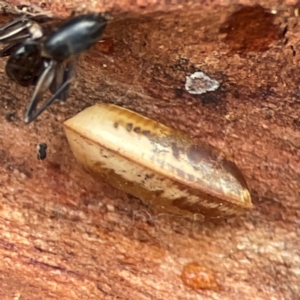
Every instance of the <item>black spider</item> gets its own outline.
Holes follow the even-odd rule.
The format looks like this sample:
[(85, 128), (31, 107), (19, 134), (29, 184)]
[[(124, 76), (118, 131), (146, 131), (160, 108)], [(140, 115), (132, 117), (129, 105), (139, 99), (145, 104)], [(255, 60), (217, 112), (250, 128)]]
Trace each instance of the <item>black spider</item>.
[[(66, 101), (71, 81), (74, 76), (75, 66), (75, 57), (87, 49), (100, 40), (107, 23), (107, 21), (103, 15), (91, 13), (74, 17), (61, 25), (46, 37), (44, 37), (42, 28), (38, 21), (42, 17), (29, 17), (23, 16), (3, 26), (0, 30), (0, 43), (9, 44), (5, 48), (0, 51), (0, 57), (9, 56), (6, 66), (6, 72), (9, 78), (22, 86), (27, 87), (31, 85), (36, 85), (35, 89), (26, 110), (24, 118), (25, 123), (29, 123), (39, 116), (55, 99)], [(49, 88), (52, 94), (39, 108), (37, 105), (42, 99), (44, 94)]]

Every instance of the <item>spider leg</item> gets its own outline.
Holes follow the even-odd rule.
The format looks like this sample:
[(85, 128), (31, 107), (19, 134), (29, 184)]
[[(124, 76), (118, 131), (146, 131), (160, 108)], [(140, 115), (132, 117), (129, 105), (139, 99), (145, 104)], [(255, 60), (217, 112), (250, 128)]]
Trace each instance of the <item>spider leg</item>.
[(21, 23), (19, 22), (29, 21), (29, 19), (23, 16), (22, 16), (18, 18), (13, 20), (12, 22), (8, 23), (1, 27), (0, 28), (0, 32), (5, 30), (10, 27), (14, 26), (16, 24)]
[(29, 19), (22, 17), (18, 18), (0, 28), (0, 43), (5, 43), (20, 42), (28, 38), (38, 39), (42, 37), (43, 34), (40, 25), (36, 22)]
[[(39, 94), (40, 86), (41, 86), (40, 82), (46, 80), (42, 80), (43, 74), (39, 80), (36, 89), (38, 93), (34, 93), (26, 111), (24, 119), (25, 123), (29, 123), (39, 116), (45, 109), (53, 103), (55, 99), (60, 99), (61, 94), (67, 93), (69, 88), (72, 80), (74, 76), (75, 66), (75, 61), (70, 61), (67, 65), (67, 71), (65, 71), (68, 75), (66, 79), (59, 87), (54, 93), (54, 94), (47, 99), (37, 110), (36, 108), (37, 104), (48, 87), (49, 89), (53, 79), (52, 77), (51, 83), (47, 81), (47, 86), (45, 83), (42, 90), (43, 92)], [(53, 77), (55, 72), (56, 66), (49, 67), (52, 68), (51, 72)]]
[[(75, 69), (76, 63), (74, 59), (71, 59), (64, 68), (63, 64), (58, 64), (56, 68), (56, 74), (54, 79), (50, 87), (51, 94), (55, 94), (56, 92), (63, 83), (72, 79), (75, 75)], [(56, 98), (62, 102), (67, 101), (70, 84), (65, 90), (64, 92), (60, 93)]]
[(0, 57), (4, 57), (9, 56), (21, 45), (21, 42), (20, 41), (16, 41), (16, 42), (10, 44), (4, 48), (0, 51)]
[[(69, 81), (69, 82), (74, 78), (75, 74), (76, 62), (74, 58), (67, 63), (64, 74), (64, 82)], [(67, 100), (69, 93), (70, 83), (69, 85), (65, 91), (63, 92), (63, 96), (60, 98), (59, 99), (63, 102), (65, 102)]]
[[(62, 63), (58, 63), (56, 67), (55, 74), (55, 76), (50, 86), (50, 90), (52, 94), (55, 94), (59, 87), (63, 84), (64, 80), (64, 75), (65, 69)], [(61, 93), (58, 98), (59, 100), (63, 100), (62, 98), (63, 94)]]
[(57, 63), (52, 60), (48, 61), (44, 61), (45, 67), (43, 72), (39, 78), (36, 85), (34, 92), (28, 105), (25, 114), (24, 119), (25, 123), (29, 123), (35, 119), (45, 108), (53, 102), (53, 101), (46, 106), (42, 105), (41, 107), (37, 109), (38, 102), (39, 103), (42, 99), (44, 94), (49, 88), (53, 80), (55, 75), (56, 64)]

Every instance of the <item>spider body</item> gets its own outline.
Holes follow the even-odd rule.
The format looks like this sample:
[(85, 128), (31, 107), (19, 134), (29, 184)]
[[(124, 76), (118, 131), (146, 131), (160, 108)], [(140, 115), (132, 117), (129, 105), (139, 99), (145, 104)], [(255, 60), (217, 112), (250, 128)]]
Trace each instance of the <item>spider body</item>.
[[(75, 73), (75, 58), (84, 51), (88, 50), (91, 46), (101, 39), (102, 34), (106, 26), (107, 20), (100, 14), (95, 14), (91, 13), (74, 17), (66, 21), (47, 36), (45, 37), (41, 27), (38, 22), (34, 20), (36, 18), (40, 20), (41, 16), (31, 18), (23, 16), (0, 28), (0, 42), (8, 44), (5, 48), (0, 51), (0, 57), (9, 56), (6, 66), (6, 72), (9, 78), (22, 86), (26, 86), (35, 85), (35, 89), (27, 107), (24, 118), (25, 123), (30, 123), (35, 119), (50, 105), (57, 99), (62, 101), (66, 101), (71, 81)], [(43, 99), (44, 94), (48, 89), (53, 94), (38, 107), (38, 105)]]
[(46, 39), (44, 43), (45, 50), (49, 56), (53, 57), (57, 61), (63, 61), (69, 58), (74, 55), (77, 55), (87, 50), (94, 44), (99, 41), (105, 27), (106, 21), (103, 16), (99, 15), (90, 14), (86, 15), (81, 15), (73, 18), (63, 24), (59, 27), (57, 31), (53, 31)]

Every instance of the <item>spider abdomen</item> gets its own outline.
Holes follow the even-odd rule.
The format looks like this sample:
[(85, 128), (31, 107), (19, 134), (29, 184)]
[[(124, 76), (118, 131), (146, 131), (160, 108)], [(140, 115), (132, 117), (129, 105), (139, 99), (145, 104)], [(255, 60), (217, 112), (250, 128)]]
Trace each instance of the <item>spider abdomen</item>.
[(6, 72), (9, 78), (22, 86), (27, 87), (35, 84), (39, 76), (42, 71), (43, 65), (43, 60), (40, 55), (40, 51), (38, 45), (34, 42), (29, 41), (18, 47), (9, 58), (6, 65)]

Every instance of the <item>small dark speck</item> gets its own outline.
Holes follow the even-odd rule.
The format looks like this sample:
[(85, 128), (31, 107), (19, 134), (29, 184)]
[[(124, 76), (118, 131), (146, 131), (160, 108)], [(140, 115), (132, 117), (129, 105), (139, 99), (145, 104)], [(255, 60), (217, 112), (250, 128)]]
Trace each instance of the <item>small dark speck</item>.
[(114, 125), (115, 128), (118, 128), (119, 124), (120, 123), (115, 122)]
[(288, 30), (288, 26), (285, 26), (282, 32), (282, 36), (283, 38), (286, 34)]
[(183, 94), (183, 89), (181, 88), (176, 88), (175, 90), (175, 94), (177, 97), (181, 97)]
[(51, 165), (53, 168), (54, 169), (60, 171), (61, 169), (61, 164), (60, 164), (56, 162), (53, 162), (52, 160)]
[(40, 160), (44, 160), (47, 156), (47, 151), (46, 153), (47, 148), (47, 144), (45, 143), (41, 143), (37, 145), (37, 159)]
[(300, 129), (300, 119), (294, 119), (293, 122), (294, 126), (298, 129)]
[(196, 72), (199, 71), (201, 70), (197, 70), (199, 69), (195, 67), (197, 66), (191, 65), (189, 69), (189, 73), (191, 73), (191, 74)]
[(273, 115), (274, 117), (274, 112), (272, 111), (267, 111), (265, 114), (265, 119), (272, 119)]
[(150, 179), (154, 177), (154, 174), (146, 174), (145, 176), (145, 180)]
[(205, 94), (207, 95), (203, 95), (201, 98), (202, 103), (205, 104), (213, 103), (216, 104), (218, 103), (218, 98), (215, 96), (211, 94)]
[(35, 244), (34, 248), (39, 251), (42, 252), (43, 252), (45, 251), (41, 248), (43, 247), (40, 247), (36, 245)]
[(141, 134), (141, 128), (139, 127), (134, 127), (133, 131), (139, 134), (140, 132)]
[(16, 120), (17, 119), (16, 112), (9, 112), (11, 113), (7, 113), (5, 117), (5, 118), (8, 122), (12, 122)]
[(132, 123), (128, 123), (126, 126), (126, 129), (129, 133), (132, 129), (133, 125)]
[(9, 98), (5, 98), (4, 100), (3, 98), (3, 106), (6, 108), (11, 108), (15, 105), (16, 101), (16, 99)]
[(109, 294), (99, 285), (101, 284), (97, 284), (97, 289), (102, 292), (105, 296)]
[(295, 56), (296, 56), (296, 52), (292, 44), (290, 47), (292, 51), (292, 55)]

